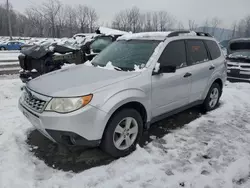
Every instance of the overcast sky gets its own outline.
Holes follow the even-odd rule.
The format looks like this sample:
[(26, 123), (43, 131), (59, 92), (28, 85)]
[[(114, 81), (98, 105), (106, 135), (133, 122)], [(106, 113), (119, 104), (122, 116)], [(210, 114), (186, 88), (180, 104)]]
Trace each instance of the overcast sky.
[[(99, 17), (99, 22), (102, 23), (110, 22), (115, 13), (123, 9), (130, 8), (133, 6), (137, 6), (143, 11), (150, 11), (165, 10), (172, 14), (178, 20), (182, 21), (186, 27), (188, 19), (196, 20), (200, 24), (204, 22), (208, 18), (214, 17), (216, 16), (223, 20), (223, 26), (229, 28), (230, 28), (233, 22), (238, 20), (250, 14), (250, 0), (61, 0), (62, 3), (75, 5), (80, 4), (85, 4), (95, 8), (98, 13)], [(12, 4), (15, 10), (23, 11), (29, 6), (38, 4), (44, 0), (9, 0)], [(0, 0), (0, 2), (4, 2), (6, 0)]]

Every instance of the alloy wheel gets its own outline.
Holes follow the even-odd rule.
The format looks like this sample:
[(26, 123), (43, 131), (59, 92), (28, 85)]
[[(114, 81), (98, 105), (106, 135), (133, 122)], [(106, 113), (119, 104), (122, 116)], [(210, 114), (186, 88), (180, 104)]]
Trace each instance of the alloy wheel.
[(213, 89), (210, 94), (210, 98), (209, 103), (210, 108), (214, 108), (216, 105), (218, 101), (219, 97), (219, 92), (218, 88), (213, 88)]
[(115, 129), (113, 136), (113, 142), (116, 148), (120, 150), (125, 150), (132, 146), (136, 139), (138, 134), (138, 124), (136, 120), (134, 118), (130, 117), (127, 117), (118, 123), (118, 124)]

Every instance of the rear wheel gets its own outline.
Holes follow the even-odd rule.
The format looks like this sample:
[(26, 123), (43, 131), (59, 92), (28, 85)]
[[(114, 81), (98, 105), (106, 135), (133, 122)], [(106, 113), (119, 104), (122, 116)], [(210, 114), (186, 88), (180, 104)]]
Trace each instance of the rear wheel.
[(214, 110), (217, 106), (219, 102), (220, 97), (222, 92), (222, 89), (218, 83), (213, 83), (213, 84), (210, 89), (204, 102), (203, 105), (205, 111), (209, 111)]
[(0, 47), (0, 51), (4, 51), (6, 49), (4, 47)]
[(116, 112), (109, 122), (106, 129), (104, 133), (103, 139), (101, 144), (101, 148), (107, 153), (116, 158), (125, 156), (129, 154), (133, 151), (134, 151), (139, 140), (142, 134), (143, 128), (143, 122), (141, 116), (136, 110), (132, 109), (124, 109), (120, 111)]

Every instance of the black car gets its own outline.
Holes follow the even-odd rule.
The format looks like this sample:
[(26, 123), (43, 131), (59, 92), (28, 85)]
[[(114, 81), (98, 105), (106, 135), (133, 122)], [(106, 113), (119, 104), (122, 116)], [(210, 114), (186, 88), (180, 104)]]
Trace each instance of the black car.
[(235, 39), (230, 41), (228, 46), (227, 53), (228, 53), (227, 58), (227, 62), (228, 68), (227, 72), (228, 78), (229, 81), (238, 82), (249, 82), (250, 84), (250, 38), (242, 38), (238, 39)]

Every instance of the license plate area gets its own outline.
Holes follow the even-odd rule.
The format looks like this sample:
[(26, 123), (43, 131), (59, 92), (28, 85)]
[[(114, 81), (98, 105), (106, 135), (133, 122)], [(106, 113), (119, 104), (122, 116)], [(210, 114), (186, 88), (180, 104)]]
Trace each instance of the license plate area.
[(46, 137), (53, 141), (54, 141), (51, 137), (45, 130), (41, 125), (40, 119), (37, 117), (36, 117), (25, 110), (23, 110), (23, 113), (24, 115), (37, 130)]

